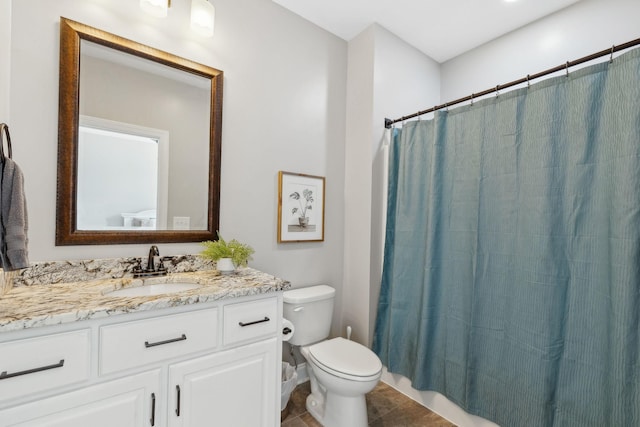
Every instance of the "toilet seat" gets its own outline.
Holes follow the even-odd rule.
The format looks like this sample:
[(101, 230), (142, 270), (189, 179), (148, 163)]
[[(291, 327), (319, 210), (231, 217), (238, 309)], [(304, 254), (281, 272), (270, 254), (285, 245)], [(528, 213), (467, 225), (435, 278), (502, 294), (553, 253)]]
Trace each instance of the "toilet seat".
[(358, 343), (339, 337), (333, 339), (324, 341), (309, 347), (308, 351), (311, 358), (317, 367), (335, 376), (354, 381), (368, 381), (379, 378), (382, 368), (382, 364), (379, 358), (368, 348)]

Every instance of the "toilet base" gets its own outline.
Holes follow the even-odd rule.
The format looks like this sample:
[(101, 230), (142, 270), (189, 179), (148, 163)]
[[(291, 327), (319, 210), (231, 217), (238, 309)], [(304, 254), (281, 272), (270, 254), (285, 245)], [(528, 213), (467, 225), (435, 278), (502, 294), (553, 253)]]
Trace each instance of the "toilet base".
[(307, 410), (313, 417), (317, 421), (322, 425), (328, 427), (368, 427), (368, 422), (365, 396), (342, 396), (327, 392), (325, 401), (322, 395), (314, 394), (310, 394), (306, 400), (306, 406)]

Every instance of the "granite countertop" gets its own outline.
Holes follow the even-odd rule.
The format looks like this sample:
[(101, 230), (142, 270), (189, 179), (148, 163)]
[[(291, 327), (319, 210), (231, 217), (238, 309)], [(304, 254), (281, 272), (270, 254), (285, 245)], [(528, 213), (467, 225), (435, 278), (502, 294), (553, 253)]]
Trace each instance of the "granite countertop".
[[(182, 273), (171, 273), (167, 276), (134, 279), (130, 278), (107, 279), (45, 285), (16, 287), (0, 298), (0, 332), (4, 332), (49, 325), (53, 325), (129, 313), (208, 302), (285, 290), (291, 286), (289, 282), (251, 268), (241, 268), (231, 275), (222, 275), (216, 270), (212, 270)], [(178, 282), (199, 283), (201, 287), (176, 293), (150, 296), (125, 297), (103, 295), (110, 291), (125, 287), (141, 286), (145, 284)]]

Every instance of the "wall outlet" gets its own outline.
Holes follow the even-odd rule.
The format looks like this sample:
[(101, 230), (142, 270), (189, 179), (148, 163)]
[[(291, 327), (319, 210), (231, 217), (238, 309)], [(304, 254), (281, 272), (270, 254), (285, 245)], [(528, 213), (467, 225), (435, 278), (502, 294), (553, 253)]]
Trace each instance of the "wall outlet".
[(173, 216), (173, 229), (176, 230), (189, 230), (190, 228), (190, 217), (179, 217), (175, 216), (174, 218)]

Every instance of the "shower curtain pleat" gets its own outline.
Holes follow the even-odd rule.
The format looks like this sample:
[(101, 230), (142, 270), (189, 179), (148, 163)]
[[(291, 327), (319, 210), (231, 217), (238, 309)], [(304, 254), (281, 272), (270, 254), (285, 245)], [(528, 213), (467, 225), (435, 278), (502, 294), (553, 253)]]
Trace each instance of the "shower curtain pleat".
[(389, 371), (409, 377), (415, 389), (438, 391), (470, 413), (492, 420), (502, 426), (615, 427), (640, 426), (640, 50), (633, 50), (608, 63), (599, 64), (447, 112), (436, 112), (434, 119), (411, 122), (395, 130), (389, 152), (389, 178), (384, 266), (373, 347)]

